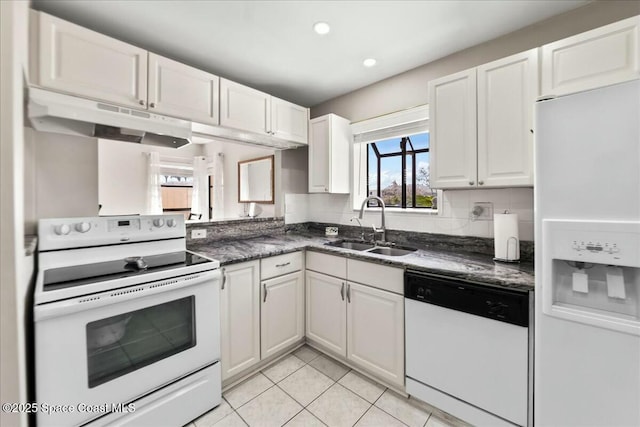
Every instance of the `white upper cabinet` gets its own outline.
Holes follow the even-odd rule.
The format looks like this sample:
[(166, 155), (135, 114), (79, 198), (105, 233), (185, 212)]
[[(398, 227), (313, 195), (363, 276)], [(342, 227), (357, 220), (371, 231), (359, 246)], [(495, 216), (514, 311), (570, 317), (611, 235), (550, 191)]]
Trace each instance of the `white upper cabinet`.
[(306, 144), (308, 141), (308, 133), (309, 113), (308, 109), (289, 102), (275, 97), (271, 97), (271, 129), (272, 135), (286, 140), (298, 142)]
[(349, 121), (334, 114), (329, 114), (310, 120), (308, 159), (309, 179), (309, 193), (350, 193), (349, 164), (352, 138)]
[(32, 11), (31, 20), (32, 34), (31, 79), (33, 84), (64, 92), (138, 108), (147, 106), (147, 51), (93, 31), (46, 14)]
[(459, 188), (476, 186), (476, 70), (472, 69), (434, 80), (429, 82), (430, 127), (431, 177), (431, 188)]
[(308, 109), (271, 96), (265, 93), (226, 79), (220, 79), (220, 125), (256, 133), (273, 136), (284, 139), (303, 143), (307, 143)]
[(203, 71), (149, 52), (149, 80), (148, 109), (161, 113), (204, 123), (217, 125), (219, 121), (219, 77)]
[(477, 175), (478, 185), (488, 187), (515, 186), (533, 186), (533, 108), (538, 92), (538, 70), (537, 50), (533, 49), (516, 55), (486, 64), (477, 68), (477, 100), (478, 166)]
[(586, 90), (631, 80), (640, 77), (640, 15), (542, 46), (542, 96), (557, 96)]
[(429, 82), (431, 149), (431, 187), (438, 188), (514, 187), (516, 186), (533, 186), (533, 138), (532, 134), (533, 106), (538, 93), (537, 49), (533, 49), (474, 68)]
[(220, 125), (263, 134), (269, 134), (270, 130), (270, 112), (271, 108), (270, 95), (229, 80), (223, 78), (220, 81), (220, 98), (221, 102), (220, 111)]

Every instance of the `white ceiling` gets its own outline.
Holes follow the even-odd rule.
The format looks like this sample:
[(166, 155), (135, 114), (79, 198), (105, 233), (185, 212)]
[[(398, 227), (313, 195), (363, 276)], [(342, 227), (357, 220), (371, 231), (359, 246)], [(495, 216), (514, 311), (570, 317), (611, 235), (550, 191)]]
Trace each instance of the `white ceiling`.
[[(404, 1), (230, 1), (70, 0), (33, 0), (33, 7), (157, 53), (231, 79), (296, 103), (309, 107), (464, 49), (492, 39), (588, 3), (584, 0)], [(331, 32), (323, 37), (312, 31), (313, 23), (326, 20), (331, 26)], [(377, 66), (365, 69), (361, 61), (370, 57), (377, 59)]]

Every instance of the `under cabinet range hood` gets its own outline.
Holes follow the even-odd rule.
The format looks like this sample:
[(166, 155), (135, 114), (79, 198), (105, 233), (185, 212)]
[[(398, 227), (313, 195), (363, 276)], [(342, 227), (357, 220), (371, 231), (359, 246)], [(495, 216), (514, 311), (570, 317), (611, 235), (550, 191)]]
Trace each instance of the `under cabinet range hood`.
[(191, 135), (191, 121), (160, 115), (146, 111), (113, 105), (108, 103), (81, 98), (31, 87), (28, 91), (27, 116), (33, 128), (40, 131), (115, 140), (175, 148), (180, 148), (190, 143)]
[(268, 147), (278, 150), (282, 150), (308, 146), (306, 144), (288, 140), (272, 136), (234, 129), (194, 122), (192, 122), (191, 127), (194, 142), (200, 142), (204, 143), (211, 140), (221, 140), (239, 144)]

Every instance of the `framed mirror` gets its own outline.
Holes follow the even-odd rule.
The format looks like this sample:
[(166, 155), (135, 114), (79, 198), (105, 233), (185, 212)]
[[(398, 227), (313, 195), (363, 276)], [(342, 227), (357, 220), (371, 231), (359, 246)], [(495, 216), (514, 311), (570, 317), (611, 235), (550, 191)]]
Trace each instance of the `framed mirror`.
[(257, 203), (274, 204), (274, 155), (262, 157), (238, 162), (238, 203), (248, 203), (252, 202)]

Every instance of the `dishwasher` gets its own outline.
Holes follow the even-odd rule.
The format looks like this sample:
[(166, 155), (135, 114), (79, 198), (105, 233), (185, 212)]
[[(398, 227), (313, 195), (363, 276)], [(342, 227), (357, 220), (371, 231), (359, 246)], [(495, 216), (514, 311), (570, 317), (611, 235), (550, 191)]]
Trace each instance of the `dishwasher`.
[(533, 329), (533, 292), (506, 289), (475, 282), (416, 271), (407, 270), (405, 274), (406, 386), (407, 393), (476, 426), (532, 426)]

